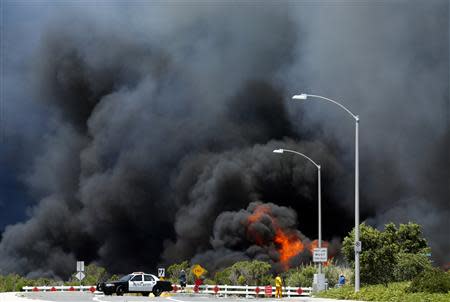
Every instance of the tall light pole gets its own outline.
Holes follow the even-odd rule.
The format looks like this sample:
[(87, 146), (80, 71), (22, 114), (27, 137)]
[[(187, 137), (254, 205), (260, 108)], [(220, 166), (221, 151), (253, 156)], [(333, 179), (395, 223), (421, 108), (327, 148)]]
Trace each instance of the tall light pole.
[(361, 243), (359, 237), (359, 116), (354, 114), (348, 109), (344, 106), (338, 102), (328, 98), (322, 96), (303, 93), (299, 95), (294, 95), (292, 98), (296, 100), (307, 100), (308, 97), (321, 99), (333, 103), (337, 105), (343, 109), (353, 117), (355, 121), (355, 244), (354, 248), (355, 254), (355, 292), (358, 292), (360, 289), (360, 265), (359, 254), (361, 251)]
[[(305, 158), (315, 165), (318, 170), (318, 248), (322, 248), (322, 232), (321, 211), (321, 166), (304, 154), (299, 152), (287, 149), (277, 149), (272, 152), (277, 153), (283, 154), (281, 153), (288, 152), (293, 153), (301, 156)], [(319, 262), (319, 274), (322, 274), (322, 264), (323, 263)]]

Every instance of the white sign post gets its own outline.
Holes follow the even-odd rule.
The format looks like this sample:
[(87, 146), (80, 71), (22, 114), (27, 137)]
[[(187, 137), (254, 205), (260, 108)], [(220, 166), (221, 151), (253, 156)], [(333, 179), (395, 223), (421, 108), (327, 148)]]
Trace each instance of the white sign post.
[(85, 277), (84, 270), (84, 261), (77, 261), (76, 267), (77, 269), (77, 274), (75, 275), (76, 277), (80, 282), (80, 291), (82, 291), (81, 282)]
[(315, 248), (313, 251), (313, 262), (327, 262), (328, 258), (327, 252), (327, 248)]
[(77, 272), (84, 272), (84, 261), (77, 261)]
[(165, 269), (163, 268), (158, 268), (158, 277), (163, 278), (165, 277)]

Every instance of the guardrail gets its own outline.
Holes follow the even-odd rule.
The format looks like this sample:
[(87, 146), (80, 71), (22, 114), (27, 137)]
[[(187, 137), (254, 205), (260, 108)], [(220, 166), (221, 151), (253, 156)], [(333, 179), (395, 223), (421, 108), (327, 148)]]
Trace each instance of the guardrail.
[[(238, 295), (247, 297), (256, 296), (275, 295), (275, 286), (250, 286), (246, 285), (242, 286), (222, 285), (202, 285), (198, 286), (192, 285), (187, 285), (186, 289), (197, 293), (208, 294), (221, 295), (226, 297), (229, 295)], [(312, 287), (283, 287), (282, 292), (283, 296), (288, 297), (311, 296)], [(174, 292), (179, 292), (181, 288), (177, 285), (173, 285)]]
[(89, 291), (93, 293), (96, 291), (96, 286), (24, 286), (23, 288), (22, 286), (22, 291), (29, 292), (37, 292), (41, 291), (46, 292), (67, 291)]
[[(227, 297), (228, 296), (245, 296), (246, 298), (256, 296), (260, 297), (267, 296), (275, 296), (275, 287), (271, 286), (250, 286), (246, 285), (242, 286), (222, 285), (202, 285), (198, 286), (194, 285), (187, 285), (185, 291), (193, 292), (203, 294), (210, 294)], [(26, 292), (37, 292), (41, 291), (46, 292), (72, 292), (81, 291), (85, 292), (98, 293), (95, 286), (26, 286), (21, 289)], [(289, 297), (310, 296), (312, 289), (311, 287), (282, 287), (282, 293), (284, 297)], [(175, 284), (173, 287), (173, 293), (182, 292), (180, 286)]]

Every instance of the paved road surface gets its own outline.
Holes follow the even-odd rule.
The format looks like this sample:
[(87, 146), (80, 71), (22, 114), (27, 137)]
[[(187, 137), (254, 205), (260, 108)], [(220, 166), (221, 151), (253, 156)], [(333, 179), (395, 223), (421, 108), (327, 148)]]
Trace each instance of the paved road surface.
[[(247, 299), (243, 298), (230, 297), (226, 298), (222, 297), (177, 294), (164, 297), (159, 297), (125, 296), (120, 297), (116, 296), (112, 296), (94, 295), (89, 293), (69, 292), (39, 292), (37, 293), (6, 293), (0, 294), (0, 302), (74, 302), (138, 302), (142, 301), (153, 302), (246, 302), (278, 302), (282, 301), (297, 302), (330, 302), (345, 301), (343, 300), (339, 300), (312, 298), (307, 297), (297, 298), (284, 298), (280, 299), (270, 298), (259, 299), (251, 298)], [(347, 300), (345, 302), (351, 302), (353, 301)]]

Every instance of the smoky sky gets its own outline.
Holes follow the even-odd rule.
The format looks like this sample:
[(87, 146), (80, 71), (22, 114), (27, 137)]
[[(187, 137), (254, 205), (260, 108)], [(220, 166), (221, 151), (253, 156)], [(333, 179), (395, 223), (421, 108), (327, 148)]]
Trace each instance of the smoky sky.
[(322, 165), (323, 238), (335, 243), (352, 229), (354, 211), (354, 123), (349, 115), (332, 104), (318, 101), (293, 102), (290, 96), (302, 92), (322, 95), (338, 100), (360, 117), (361, 220), (381, 228), (386, 221), (403, 222), (414, 221), (422, 224), (436, 264), (447, 264), (450, 247), (447, 238), (450, 188), (449, 129), (449, 1), (344, 1), (258, 2), (105, 2), (50, 2), (2, 1), (2, 93), (1, 210), (4, 229), (0, 244), (0, 272), (65, 278), (72, 273), (76, 259), (97, 263), (118, 274), (138, 270), (152, 271), (158, 266), (184, 260), (201, 262), (212, 271), (241, 259), (276, 259), (276, 251), (251, 244), (241, 230), (238, 217), (258, 202), (285, 209), (290, 225), (308, 241), (317, 238), (317, 169), (299, 156), (273, 154), (272, 149), (285, 148), (305, 153)]

